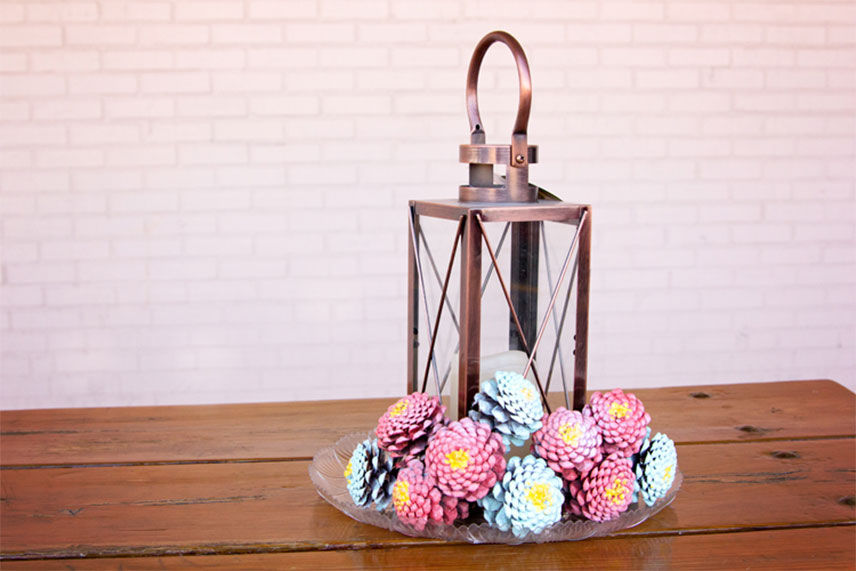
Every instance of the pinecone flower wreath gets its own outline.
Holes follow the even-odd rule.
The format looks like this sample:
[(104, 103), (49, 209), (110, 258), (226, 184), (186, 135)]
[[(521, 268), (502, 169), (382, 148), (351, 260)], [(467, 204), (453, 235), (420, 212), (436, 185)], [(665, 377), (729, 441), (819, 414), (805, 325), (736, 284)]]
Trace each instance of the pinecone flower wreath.
[(523, 538), (528, 532), (539, 533), (561, 519), (564, 500), (562, 479), (542, 459), (530, 454), (522, 460), (518, 457), (512, 457), (501, 482), (496, 483), (490, 493), (477, 502), (484, 508), (485, 518), (490, 525), (504, 531), (511, 530), (516, 537)]
[(406, 458), (420, 454), (425, 450), (429, 439), (437, 430), (448, 422), (445, 416), (446, 409), (438, 397), (422, 393), (413, 393), (400, 399), (390, 406), (379, 420), (375, 431), (379, 446), (392, 456), (397, 458), (401, 457)]
[(637, 492), (648, 506), (653, 506), (656, 501), (666, 495), (674, 482), (677, 468), (677, 452), (674, 442), (666, 435), (658, 432), (651, 441), (646, 438), (642, 445), (635, 468), (637, 486), (634, 492), (634, 501), (636, 501)]
[(590, 411), (601, 433), (603, 441), (603, 454), (607, 455), (615, 453), (627, 458), (638, 452), (646, 435), (650, 417), (641, 401), (632, 393), (625, 394), (621, 389), (615, 389), (607, 393), (594, 392), (590, 400)]
[(436, 486), (436, 482), (430, 475), (426, 474), (423, 463), (417, 459), (411, 459), (405, 468), (400, 469), (392, 491), (392, 499), (396, 514), (400, 521), (422, 531), (428, 522), (442, 523), (449, 526), (457, 519), (467, 517), (469, 512), (469, 504), (457, 498), (444, 495)]
[(501, 434), (507, 451), (510, 450), (510, 443), (520, 447), (529, 436), (541, 427), (544, 412), (538, 391), (533, 383), (518, 373), (512, 372), (497, 371), (492, 378), (481, 383), (480, 392), (476, 394), (472, 409), (468, 416), (475, 421), (486, 423), (494, 430)]
[(393, 458), (378, 446), (377, 439), (366, 439), (355, 447), (344, 473), (347, 483), (347, 488), (355, 504), (359, 506), (367, 506), (374, 503), (378, 511), (382, 511), (389, 505), (398, 470), (395, 466)]
[(491, 431), (487, 424), (476, 422), (468, 418), (464, 418), (440, 429), (431, 439), (425, 454), (426, 473), (436, 481), (438, 488), (446, 495), (471, 502), (485, 496), (505, 472), (506, 463), (501, 435)]
[(580, 479), (568, 483), (568, 503), (571, 513), (599, 522), (612, 520), (628, 509), (631, 502), (635, 485), (635, 477), (633, 472), (631, 460), (618, 454), (613, 454), (607, 457), (588, 474)]
[(543, 426), (533, 434), (533, 452), (546, 461), (548, 465), (566, 480), (575, 480), (586, 474), (598, 463), (602, 460), (601, 448), (602, 440), (600, 431), (591, 415), (560, 407), (543, 419)]

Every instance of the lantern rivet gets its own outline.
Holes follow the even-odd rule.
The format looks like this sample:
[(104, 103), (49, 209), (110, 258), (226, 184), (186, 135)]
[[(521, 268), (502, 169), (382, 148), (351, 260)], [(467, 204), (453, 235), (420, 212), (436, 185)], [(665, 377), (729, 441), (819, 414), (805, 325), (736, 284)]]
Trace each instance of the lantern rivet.
[(523, 163), (525, 158), (523, 154), (517, 154), (515, 157), (515, 161), (518, 163)]

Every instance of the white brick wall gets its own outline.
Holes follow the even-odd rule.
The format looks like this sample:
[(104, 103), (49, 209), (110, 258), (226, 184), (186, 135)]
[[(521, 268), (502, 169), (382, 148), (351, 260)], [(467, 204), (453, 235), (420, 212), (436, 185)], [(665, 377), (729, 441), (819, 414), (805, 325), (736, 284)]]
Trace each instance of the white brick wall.
[[(531, 180), (571, 201), (595, 205), (590, 352), (591, 386), (602, 388), (829, 377), (856, 388), (856, 4), (847, 0), (764, 2), (662, 0), (650, 2), (335, 0), (117, 0), (54, 2), (5, 0), (0, 7), (0, 143), (2, 408), (282, 400), (400, 394), (404, 387), (406, 199), (454, 195), (467, 170), (456, 162), (458, 144), (467, 140), (463, 93), (466, 64), (477, 39), (494, 28), (508, 29), (524, 44), (530, 60), (535, 88), (529, 139), (542, 150)], [(481, 101), (490, 139), (506, 140), (514, 113), (516, 81), (508, 54), (497, 48), (484, 61)]]

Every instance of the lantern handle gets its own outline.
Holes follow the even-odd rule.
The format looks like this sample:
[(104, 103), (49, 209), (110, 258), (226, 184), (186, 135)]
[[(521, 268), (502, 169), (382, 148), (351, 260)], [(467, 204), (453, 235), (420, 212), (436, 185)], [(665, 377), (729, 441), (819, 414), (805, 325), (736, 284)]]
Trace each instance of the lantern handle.
[(484, 142), (475, 139), (483, 137), (484, 132), (480, 116), (477, 97), (478, 78), (482, 62), (488, 48), (495, 42), (500, 42), (508, 46), (512, 53), (517, 67), (519, 83), (519, 101), (512, 139), (512, 157), (518, 156), (522, 153), (526, 158), (527, 150), (526, 136), (531, 105), (531, 80), (528, 61), (521, 45), (513, 36), (503, 31), (493, 31), (482, 38), (476, 47), (471, 58), (468, 70), (466, 93), (467, 111), (473, 145)]

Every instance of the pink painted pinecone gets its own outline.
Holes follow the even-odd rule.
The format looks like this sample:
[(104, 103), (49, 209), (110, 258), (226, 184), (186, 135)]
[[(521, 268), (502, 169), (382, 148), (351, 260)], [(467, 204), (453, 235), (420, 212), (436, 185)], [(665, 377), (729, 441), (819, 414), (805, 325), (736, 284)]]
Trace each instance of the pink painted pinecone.
[(612, 520), (625, 511), (631, 503), (635, 481), (631, 460), (617, 454), (612, 454), (606, 458), (582, 479), (568, 482), (568, 506), (571, 513), (599, 522)]
[(406, 457), (418, 455), (426, 448), (429, 439), (437, 430), (449, 421), (444, 417), (446, 409), (441, 403), (438, 397), (422, 393), (413, 393), (400, 399), (389, 407), (384, 415), (380, 418), (375, 432), (378, 439), (378, 445), (393, 457)]
[(400, 470), (393, 489), (392, 496), (393, 505), (399, 520), (414, 527), (418, 530), (422, 530), (429, 521), (450, 525), (458, 518), (467, 518), (469, 511), (469, 504), (456, 498), (445, 496), (435, 485), (434, 479), (426, 474), (423, 463), (417, 459), (411, 459), (405, 468)]
[(504, 455), (504, 446), (501, 435), (492, 431), (487, 424), (473, 421), (469, 418), (463, 418), (439, 430), (432, 438), (427, 448), (425, 460), (427, 473), (435, 479), (440, 490), (446, 495), (470, 501), (475, 501), (487, 495), (496, 482), (503, 477), (506, 466)]
[(650, 415), (646, 413), (643, 403), (632, 393), (625, 394), (621, 389), (616, 389), (604, 394), (597, 392), (593, 393), (590, 400), (590, 411), (601, 432), (603, 443), (603, 453), (607, 455), (617, 453), (628, 458), (638, 452), (645, 438), (650, 420)]
[(566, 480), (575, 480), (586, 474), (598, 463), (602, 460), (601, 448), (602, 440), (600, 432), (592, 416), (561, 407), (542, 419), (542, 427), (533, 436), (533, 450), (536, 455), (544, 459), (550, 467)]

